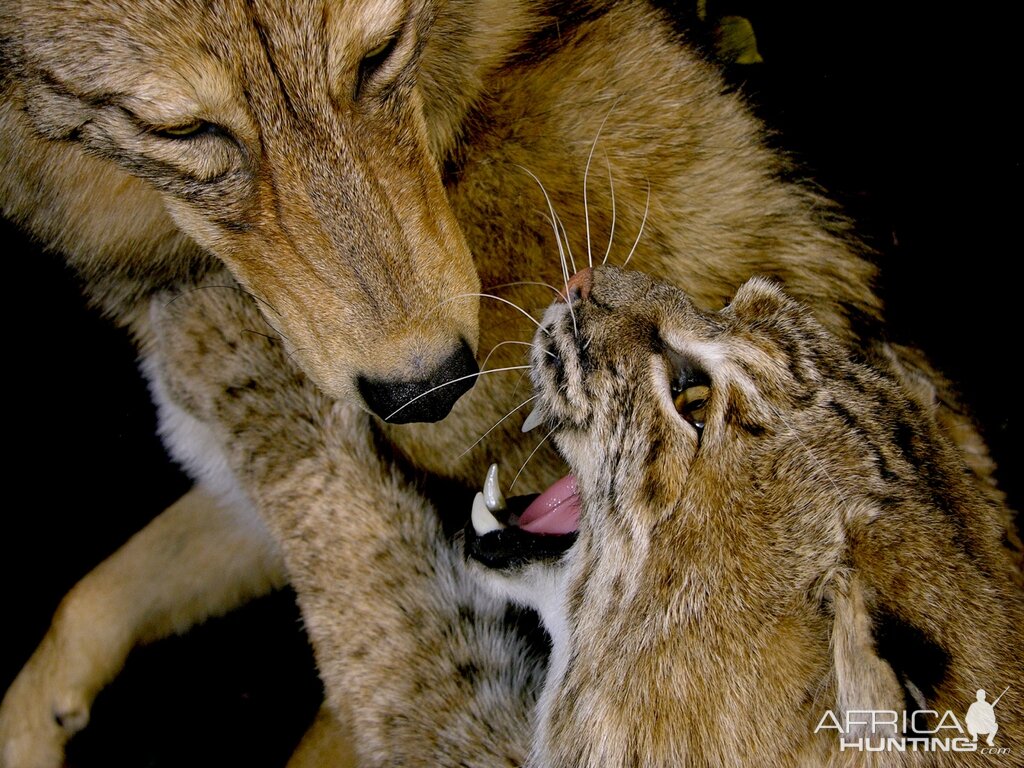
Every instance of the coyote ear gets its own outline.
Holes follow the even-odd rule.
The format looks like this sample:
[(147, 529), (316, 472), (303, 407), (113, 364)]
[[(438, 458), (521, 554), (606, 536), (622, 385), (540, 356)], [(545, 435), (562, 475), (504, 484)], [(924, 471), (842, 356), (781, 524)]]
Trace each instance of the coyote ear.
[[(873, 621), (867, 607), (863, 586), (854, 574), (838, 576), (834, 582), (832, 647), (837, 696), (837, 712), (844, 713), (851, 710), (890, 710), (899, 712), (904, 709), (905, 695), (904, 689), (891, 665), (878, 654), (873, 628)], [(864, 733), (851, 736), (896, 736), (896, 733)]]

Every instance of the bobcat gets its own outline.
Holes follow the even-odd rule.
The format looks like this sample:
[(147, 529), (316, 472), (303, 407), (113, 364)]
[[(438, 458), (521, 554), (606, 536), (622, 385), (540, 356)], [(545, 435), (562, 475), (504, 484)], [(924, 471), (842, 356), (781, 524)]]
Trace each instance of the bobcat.
[[(66, 738), (85, 725), (94, 694), (117, 672), (134, 643), (172, 633), (291, 579), (330, 688), (340, 680), (336, 655), (318, 647), (346, 629), (334, 603), (379, 569), (344, 571), (352, 582), (326, 580), (323, 544), (360, 523), (386, 541), (388, 525), (364, 508), (390, 487), (387, 475), (353, 472), (310, 483), (350, 481), (344, 516), (319, 517), (305, 501), (268, 491), (247, 466), (232, 464), (220, 409), (196, 409), (183, 375), (208, 375), (176, 354), (173, 365), (157, 351), (174, 329), (152, 325), (157, 302), (202, 283), (211, 315), (240, 288), (255, 296), (260, 313), (247, 315), (248, 328), (278, 338), (282, 382), (295, 380), (294, 363), (324, 396), (374, 412), (388, 422), (374, 426), (377, 450), (401, 456), (410, 471), (468, 489), (496, 457), (521, 465), (535, 448), (506, 420), (473, 453), (460, 453), (508, 410), (516, 387), (515, 373), (485, 375), (465, 394), (486, 349), (491, 367), (511, 368), (520, 361), (510, 340), (527, 322), (505, 300), (537, 306), (548, 289), (515, 282), (564, 283), (572, 272), (552, 259), (559, 235), (577, 259), (610, 253), (660, 278), (683, 284), (702, 306), (720, 306), (754, 271), (778, 278), (840, 340), (870, 357), (897, 357), (908, 387), (937, 391), (940, 425), (955, 439), (984, 491), (998, 502), (986, 449), (943, 380), (916, 351), (882, 341), (882, 307), (872, 288), (875, 271), (841, 217), (823, 197), (786, 179), (786, 163), (764, 145), (761, 127), (708, 63), (681, 41), (665, 12), (639, 1), (581, 3), (357, 0), (219, 3), (27, 0), (0, 5), (0, 210), (47, 246), (62, 253), (83, 278), (90, 298), (136, 339), (171, 451), (222, 504), (212, 511), (176, 504), (76, 587), (58, 610), (50, 631), (0, 705), (0, 747), (5, 765), (58, 765)], [(391, 744), (362, 695), (384, 704), (408, 681), (387, 681), (392, 662), (377, 657), (362, 661), (363, 676), (327, 696), (336, 708), (348, 697), (356, 711), (357, 740), (383, 756)], [(556, 456), (545, 448), (528, 465), (521, 484), (540, 488), (558, 477)], [(390, 718), (411, 744), (436, 737), (425, 720)], [(303, 459), (278, 447), (253, 461), (262, 467), (277, 455), (284, 474)], [(363, 434), (366, 419), (338, 403), (355, 435)], [(318, 445), (316, 420), (292, 425)], [(419, 628), (390, 629), (414, 649)], [(277, 406), (288, 415), (291, 394), (282, 393)]]
[[(866, 365), (775, 285), (755, 277), (720, 311), (701, 311), (683, 292), (637, 273), (602, 267), (579, 273), (569, 284), (569, 300), (555, 302), (534, 338), (532, 377), (539, 399), (528, 424), (548, 428), (573, 474), (524, 508), (525, 498), (505, 500), (496, 485), (476, 499), (465, 548), (495, 592), (539, 611), (553, 641), (551, 660), (539, 703), (537, 739), (530, 766), (962, 765), (967, 753), (919, 749), (915, 753), (842, 750), (836, 729), (852, 711), (920, 712), (917, 734), (901, 726), (858, 727), (841, 735), (850, 744), (867, 737), (879, 749), (887, 738), (970, 738), (963, 717), (980, 686), (999, 691), (1024, 679), (1024, 654), (1018, 641), (1024, 618), (1014, 554), (1004, 546), (1001, 516), (964, 473), (962, 458), (937, 427), (930, 405), (909, 397), (892, 362)], [(1015, 765), (1024, 759), (1024, 720), (1020, 707), (1006, 703), (999, 712), (999, 746)]]

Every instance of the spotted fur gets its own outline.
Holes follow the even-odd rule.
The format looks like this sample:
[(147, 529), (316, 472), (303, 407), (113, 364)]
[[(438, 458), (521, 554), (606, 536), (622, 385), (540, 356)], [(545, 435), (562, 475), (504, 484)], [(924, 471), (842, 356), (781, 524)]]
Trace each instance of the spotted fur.
[[(532, 373), (544, 417), (578, 481), (582, 508), (578, 538), (561, 561), (483, 573), (500, 591), (539, 609), (554, 639), (551, 664), (539, 706), (533, 766), (961, 765), (969, 758), (1024, 762), (1024, 710), (1019, 691), (1000, 705), (998, 743), (1010, 756), (841, 752), (835, 730), (814, 731), (827, 710), (952, 710), (961, 721), (978, 688), (1013, 691), (1024, 677), (1024, 654), (1019, 642), (1024, 613), (1016, 563), (1020, 554), (1005, 545), (1004, 511), (978, 491), (958, 451), (937, 425), (934, 408), (910, 396), (893, 366), (863, 360), (771, 282), (752, 278), (722, 311), (703, 311), (682, 291), (636, 272), (599, 267), (586, 294), (553, 304), (535, 337)], [(680, 364), (707, 374), (711, 392), (702, 429), (677, 412), (669, 388)]]

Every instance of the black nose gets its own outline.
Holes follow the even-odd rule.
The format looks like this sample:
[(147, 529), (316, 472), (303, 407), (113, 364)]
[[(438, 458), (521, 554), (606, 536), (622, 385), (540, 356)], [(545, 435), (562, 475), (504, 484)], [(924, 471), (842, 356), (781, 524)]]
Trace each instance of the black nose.
[(372, 411), (389, 423), (432, 422), (439, 421), (448, 415), (457, 400), (472, 387), (476, 380), (476, 374), (479, 370), (471, 349), (463, 340), (458, 349), (425, 378), (408, 380), (397, 379), (381, 380), (360, 376), (357, 381), (360, 393)]

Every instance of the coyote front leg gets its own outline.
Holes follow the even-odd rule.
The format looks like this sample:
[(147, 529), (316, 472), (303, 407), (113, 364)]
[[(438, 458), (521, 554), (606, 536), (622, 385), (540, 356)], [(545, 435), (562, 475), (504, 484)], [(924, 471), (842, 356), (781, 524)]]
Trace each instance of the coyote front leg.
[(0, 764), (5, 768), (49, 768), (62, 765), (65, 742), (86, 725), (95, 694), (117, 674), (133, 646), (183, 631), (209, 616), (219, 614), (285, 583), (280, 554), (253, 510), (221, 503), (197, 487), (176, 502), (78, 583), (63, 600), (44, 639), (7, 692), (0, 707)]
[(521, 766), (530, 744), (530, 712), (543, 675), (544, 661), (529, 635), (509, 628), (505, 604), (485, 595), (466, 571), (461, 551), (444, 532), (437, 509), (468, 509), (471, 498), (430, 494), (373, 427), (370, 417), (352, 405), (328, 400), (291, 365), (279, 342), (246, 331), (256, 318), (247, 297), (194, 291), (186, 301), (154, 303), (154, 325), (166, 394), (184, 410), (211, 427), (239, 485), (250, 495), (278, 542), (310, 636), (330, 707), (351, 712), (352, 737), (364, 765), (442, 766)]

